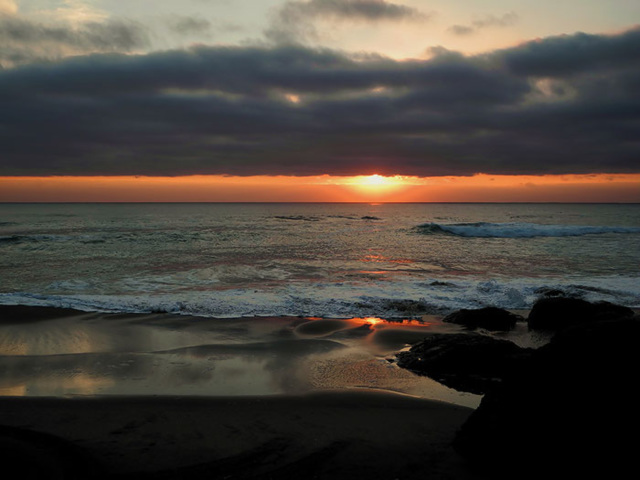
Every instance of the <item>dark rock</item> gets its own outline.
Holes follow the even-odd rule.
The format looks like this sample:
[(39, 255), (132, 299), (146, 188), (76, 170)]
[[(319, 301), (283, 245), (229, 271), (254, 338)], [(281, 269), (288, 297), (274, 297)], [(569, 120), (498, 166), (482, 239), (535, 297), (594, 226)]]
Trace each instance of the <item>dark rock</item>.
[(437, 281), (437, 280), (429, 283), (430, 286), (443, 286), (457, 288), (457, 286), (453, 283), (441, 281)]
[(634, 312), (629, 308), (607, 302), (600, 302), (592, 303), (578, 298), (556, 297), (538, 299), (531, 310), (527, 319), (529, 330), (559, 331), (570, 326), (606, 319), (633, 317)]
[(495, 478), (499, 476), (519, 477), (524, 467), (532, 479), (552, 472), (559, 475), (566, 474), (574, 478), (588, 473), (592, 476), (604, 475), (608, 478), (622, 478), (626, 469), (636, 470), (636, 441), (640, 419), (637, 401), (637, 380), (640, 368), (640, 350), (637, 345), (640, 334), (640, 319), (636, 317), (599, 321), (570, 327), (557, 334), (550, 343), (537, 350), (500, 384), (485, 395), (479, 407), (462, 427), (454, 442), (455, 449), (479, 469)]
[(32, 323), (51, 320), (65, 317), (69, 317), (88, 314), (87, 312), (66, 308), (16, 305), (0, 305), (0, 324), (19, 324)]
[(473, 333), (461, 334), (431, 334), (422, 341), (412, 346), (410, 351), (397, 353), (398, 366), (405, 368), (417, 374), (427, 376), (451, 388), (462, 391), (482, 394), (495, 386), (509, 372), (531, 354), (531, 350), (522, 348), (511, 342)]
[(483, 328), (487, 330), (496, 331), (508, 331), (514, 328), (517, 321), (525, 319), (521, 316), (514, 314), (506, 310), (495, 307), (486, 307), (479, 309), (471, 310), (463, 309), (446, 316), (443, 320), (443, 322), (459, 324), (471, 329)]
[(561, 290), (547, 287), (542, 287), (537, 289), (536, 288), (535, 293), (536, 293), (543, 296), (544, 297), (552, 297), (565, 296), (565, 292)]
[(424, 339), (426, 335), (424, 331), (401, 328), (391, 328), (376, 329), (373, 334), (369, 337), (371, 344), (381, 349), (389, 351), (399, 351), (407, 345), (412, 345), (417, 343)]

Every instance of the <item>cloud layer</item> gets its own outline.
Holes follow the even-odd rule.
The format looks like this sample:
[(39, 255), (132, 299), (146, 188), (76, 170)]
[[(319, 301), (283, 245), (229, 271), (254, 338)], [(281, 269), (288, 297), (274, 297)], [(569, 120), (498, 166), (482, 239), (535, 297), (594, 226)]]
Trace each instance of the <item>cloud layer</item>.
[(132, 51), (147, 44), (148, 40), (145, 29), (134, 22), (114, 19), (102, 21), (89, 21), (76, 26), (63, 22), (42, 23), (20, 16), (17, 12), (10, 9), (8, 3), (0, 4), (0, 67), (7, 67), (39, 61), (57, 60), (67, 56), (99, 52), (125, 52)]
[(279, 9), (280, 15), (287, 19), (297, 20), (303, 17), (325, 17), (345, 19), (372, 21), (387, 20), (398, 20), (422, 18), (424, 15), (417, 9), (400, 4), (388, 2), (384, 0), (309, 0), (305, 1), (288, 1)]
[(382, 0), (309, 0), (305, 1), (287, 1), (274, 12), (271, 25), (264, 33), (267, 38), (278, 43), (294, 43), (317, 39), (318, 35), (314, 22), (318, 20), (325, 20), (359, 22), (375, 22), (422, 21), (427, 20), (430, 16), (415, 8)]
[(547, 38), (483, 55), (469, 57), (441, 49), (430, 60), (398, 61), (375, 55), (352, 56), (343, 52), (291, 46), (267, 47), (200, 47), (138, 55), (87, 55), (47, 64), (31, 64), (0, 72), (0, 175), (87, 175), (278, 174), (297, 175), (324, 174), (343, 175), (377, 173), (417, 175), (524, 174), (613, 172), (640, 172), (640, 142), (637, 135), (640, 122), (640, 27), (615, 35), (572, 35)]

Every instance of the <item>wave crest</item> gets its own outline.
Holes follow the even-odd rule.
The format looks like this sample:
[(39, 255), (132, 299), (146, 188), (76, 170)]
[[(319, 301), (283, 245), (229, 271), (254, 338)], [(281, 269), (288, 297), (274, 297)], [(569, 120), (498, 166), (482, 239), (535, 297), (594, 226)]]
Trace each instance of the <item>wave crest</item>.
[(496, 238), (518, 238), (551, 237), (581, 236), (585, 235), (615, 233), (622, 234), (640, 234), (640, 227), (618, 226), (559, 225), (524, 223), (499, 223), (477, 222), (475, 223), (464, 223), (448, 224), (428, 223), (417, 226), (417, 231), (422, 234), (433, 235), (441, 234), (465, 237)]

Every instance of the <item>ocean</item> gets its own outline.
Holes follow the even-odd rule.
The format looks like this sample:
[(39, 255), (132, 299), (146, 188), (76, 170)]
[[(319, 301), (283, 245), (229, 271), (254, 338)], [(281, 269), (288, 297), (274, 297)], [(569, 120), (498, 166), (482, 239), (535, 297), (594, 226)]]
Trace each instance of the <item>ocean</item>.
[[(432, 333), (460, 332), (462, 327), (441, 321), (443, 315), (457, 309), (493, 306), (522, 311), (551, 289), (594, 301), (607, 301), (640, 308), (640, 205), (480, 204), (1, 204), (0, 215), (0, 396), (141, 395), (233, 396), (296, 395), (320, 391), (378, 390), (437, 400), (475, 408), (482, 396), (453, 390), (429, 378), (402, 369), (394, 362), (395, 354)], [(535, 349), (549, 340), (519, 324), (516, 330), (498, 336)], [(75, 310), (35, 309), (29, 307), (65, 307)]]
[(545, 289), (555, 289), (590, 300), (603, 300), (640, 308), (640, 204), (615, 204), (1, 204), (0, 209), (0, 304), (66, 307), (87, 311), (141, 313), (164, 312), (208, 317), (282, 316), (407, 318), (491, 305), (511, 309), (528, 309)]

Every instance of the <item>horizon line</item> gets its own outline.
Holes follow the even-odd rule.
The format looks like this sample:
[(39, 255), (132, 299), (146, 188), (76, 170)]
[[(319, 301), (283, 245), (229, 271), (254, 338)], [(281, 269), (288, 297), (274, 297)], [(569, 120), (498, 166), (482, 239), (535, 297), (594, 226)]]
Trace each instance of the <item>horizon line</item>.
[(357, 201), (349, 202), (327, 201), (230, 201), (121, 201), (22, 201), (14, 202), (0, 201), (0, 205), (11, 205), (62, 204), (117, 204), (121, 205), (130, 204), (248, 204), (342, 204), (346, 205), (353, 204), (434, 204), (539, 204), (543, 205), (548, 204), (577, 204), (586, 205), (590, 204), (597, 205), (604, 205), (608, 204), (619, 205), (640, 205), (640, 202), (626, 202), (606, 201), (602, 202), (586, 201), (435, 201), (413, 202), (375, 201)]

